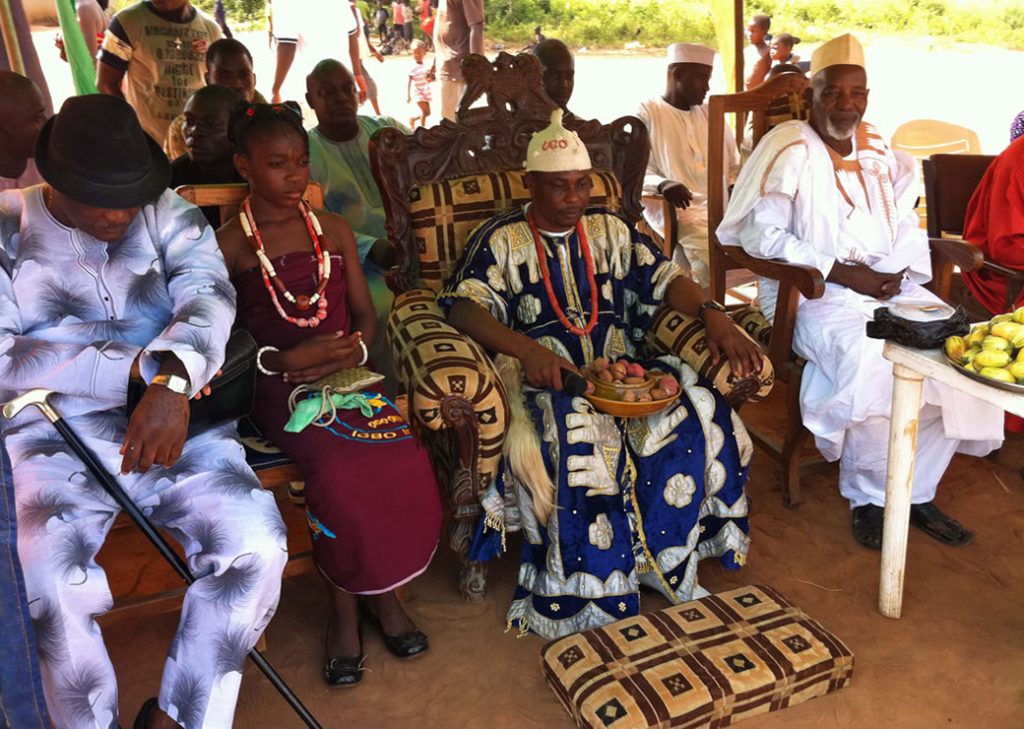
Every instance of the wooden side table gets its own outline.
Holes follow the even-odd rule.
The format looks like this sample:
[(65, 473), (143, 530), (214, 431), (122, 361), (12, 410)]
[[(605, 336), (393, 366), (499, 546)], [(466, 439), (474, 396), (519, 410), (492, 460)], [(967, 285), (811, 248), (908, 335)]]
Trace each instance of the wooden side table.
[(886, 617), (899, 619), (901, 615), (903, 587), (916, 450), (923, 380), (927, 377), (1020, 416), (1024, 416), (1024, 397), (971, 379), (951, 367), (940, 350), (917, 350), (886, 341), (883, 351), (885, 358), (893, 362), (894, 383), (889, 443), (879, 599), (879, 611)]

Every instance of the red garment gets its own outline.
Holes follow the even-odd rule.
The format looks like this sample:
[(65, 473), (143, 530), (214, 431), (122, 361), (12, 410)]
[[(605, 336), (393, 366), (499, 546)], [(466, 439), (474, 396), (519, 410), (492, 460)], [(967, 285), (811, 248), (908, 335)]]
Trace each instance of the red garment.
[[(1024, 271), (1024, 136), (1007, 147), (993, 162), (983, 177), (969, 204), (966, 214), (963, 235), (964, 239), (980, 247), (986, 257), (1004, 266)], [(984, 270), (962, 274), (966, 285), (981, 304), (993, 314), (1004, 313), (1007, 288), (1004, 276)], [(1014, 304), (1015, 308), (1024, 305), (1024, 291)]]
[[(349, 593), (374, 594), (387, 591), (412, 579), (426, 569), (438, 544), (441, 522), (439, 491), (425, 450), (411, 435), (409, 427), (393, 405), (380, 395), (370, 419), (355, 410), (339, 410), (338, 421), (330, 429), (311, 426), (296, 434), (282, 430), (290, 415), (288, 400), (293, 387), (279, 377), (258, 375), (254, 419), (264, 434), (298, 464), (305, 480), (306, 507), (313, 539), (314, 558), (321, 572), (337, 587)], [(327, 317), (317, 329), (299, 328), (282, 319), (274, 307), (257, 267), (236, 278), (238, 320), (254, 337), (260, 346), (293, 347), (309, 336), (350, 330), (343, 259), (332, 255), (332, 270), (326, 293), (329, 304)], [(272, 259), (278, 274), (290, 291), (311, 294), (316, 288), (316, 257), (310, 254), (289, 254)], [(282, 300), (282, 305), (290, 316), (309, 316)]]

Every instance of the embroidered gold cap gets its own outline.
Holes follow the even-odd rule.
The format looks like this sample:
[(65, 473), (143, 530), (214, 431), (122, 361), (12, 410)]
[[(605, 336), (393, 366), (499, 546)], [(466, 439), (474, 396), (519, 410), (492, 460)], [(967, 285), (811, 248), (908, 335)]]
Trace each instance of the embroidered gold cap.
[(713, 66), (714, 59), (716, 52), (712, 49), (704, 45), (689, 43), (674, 43), (667, 48), (667, 61), (669, 65), (680, 63), (695, 63), (709, 66)]
[(866, 68), (863, 48), (857, 38), (848, 32), (823, 44), (814, 51), (811, 59), (810, 72), (811, 76), (829, 67), (837, 65), (852, 65)]
[(563, 112), (561, 108), (552, 111), (550, 125), (532, 136), (527, 149), (527, 157), (525, 167), (527, 172), (564, 172), (590, 170), (592, 165), (588, 151), (576, 133), (564, 128), (562, 124)]

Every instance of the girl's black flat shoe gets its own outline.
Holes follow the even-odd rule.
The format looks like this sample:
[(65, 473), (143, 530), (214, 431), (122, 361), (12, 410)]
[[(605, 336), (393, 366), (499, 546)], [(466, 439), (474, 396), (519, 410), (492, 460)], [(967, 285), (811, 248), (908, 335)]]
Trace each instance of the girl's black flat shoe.
[(427, 635), (418, 629), (414, 629), (396, 636), (392, 636), (385, 633), (378, 617), (365, 605), (361, 604), (363, 614), (380, 634), (387, 649), (393, 655), (402, 659), (415, 657), (423, 654), (429, 650), (429, 640)]
[(324, 664), (324, 679), (331, 686), (352, 687), (361, 681), (364, 670), (365, 655), (362, 654), (356, 657), (326, 657)]

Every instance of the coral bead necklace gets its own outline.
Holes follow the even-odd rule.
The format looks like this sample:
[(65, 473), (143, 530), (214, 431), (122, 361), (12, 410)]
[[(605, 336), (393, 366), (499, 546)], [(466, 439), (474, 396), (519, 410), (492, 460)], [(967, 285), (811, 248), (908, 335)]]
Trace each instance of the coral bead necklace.
[(584, 230), (582, 219), (577, 222), (575, 230), (579, 240), (586, 267), (587, 279), (590, 291), (590, 312), (588, 322), (585, 328), (580, 328), (572, 324), (562, 309), (553, 289), (550, 273), (546, 258), (546, 253), (531, 209), (527, 215), (535, 245), (542, 276), (549, 301), (560, 323), (569, 331), (578, 336), (586, 336), (590, 334), (596, 325), (598, 316), (598, 290), (590, 246)]
[[(312, 296), (292, 294), (281, 280), (273, 264), (266, 254), (261, 236), (251, 210), (251, 198), (247, 197), (240, 207), (240, 223), (249, 244), (259, 261), (264, 284), (279, 315), (293, 325), (304, 328), (317, 326), (327, 317), (328, 305), (325, 290), (330, 277), (331, 267), (330, 256), (324, 253), (323, 234), (318, 220), (306, 201), (300, 201), (298, 207), (313, 245), (317, 261), (318, 284), (315, 292)], [(287, 301), (300, 311), (306, 311), (316, 304), (317, 309), (314, 315), (309, 317), (293, 317), (287, 314), (280, 302), (278, 292)]]

